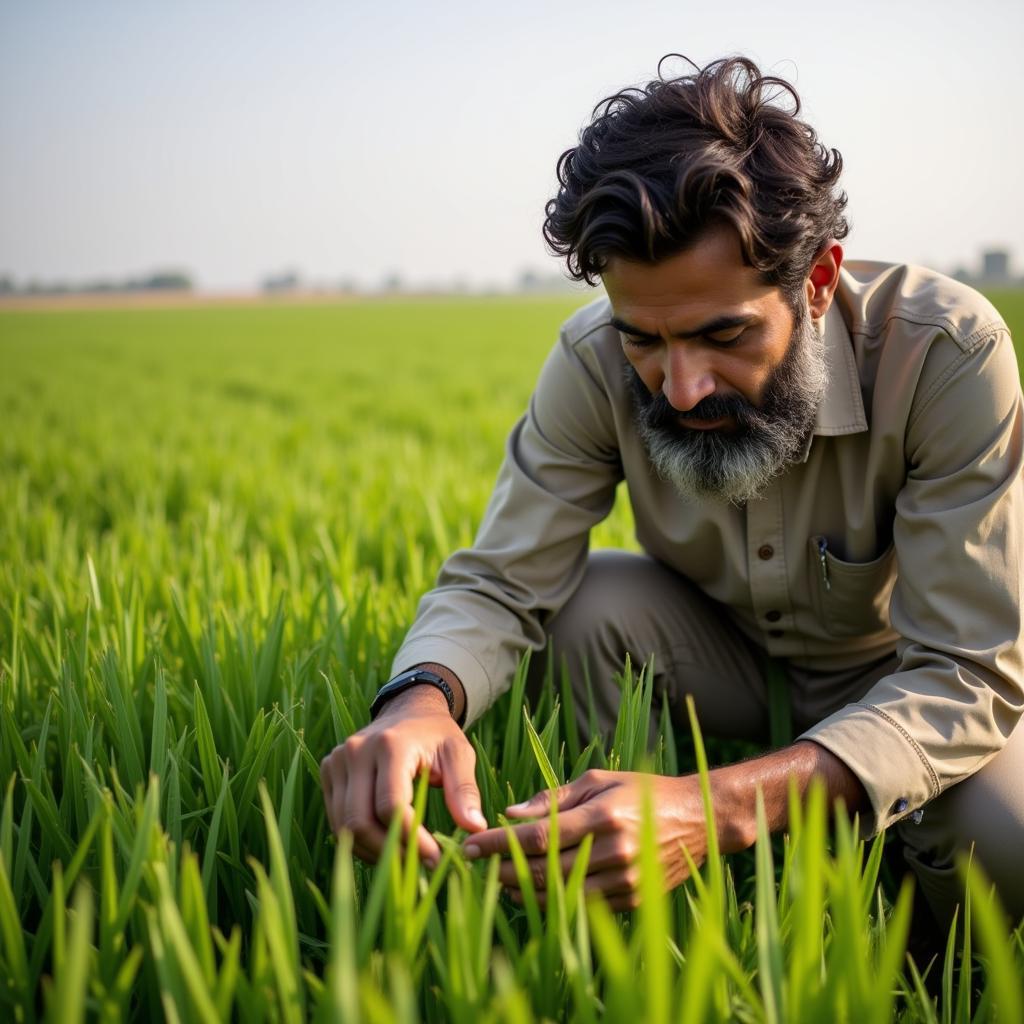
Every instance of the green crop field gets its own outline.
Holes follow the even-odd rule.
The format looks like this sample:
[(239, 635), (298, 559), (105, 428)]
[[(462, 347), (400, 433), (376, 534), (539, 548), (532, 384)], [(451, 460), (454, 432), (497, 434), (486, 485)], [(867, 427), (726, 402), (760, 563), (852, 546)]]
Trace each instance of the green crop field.
[[(0, 1019), (14, 1021), (526, 1021), (534, 1019), (681, 1021), (1021, 1021), (1024, 946), (976, 873), (970, 876), (969, 922), (930, 965), (906, 956), (912, 897), (877, 842), (863, 848), (842, 820), (829, 830), (820, 792), (798, 811), (786, 840), (762, 838), (752, 853), (710, 862), (685, 885), (664, 898), (651, 836), (642, 856), (643, 910), (620, 916), (583, 898), (579, 871), (553, 890), (548, 910), (539, 909), (526, 876), (522, 907), (500, 893), (495, 864), (466, 863), (448, 839), (440, 868), (431, 873), (391, 844), (380, 868), (369, 870), (326, 831), (318, 759), (368, 719), (368, 703), (446, 553), (471, 541), (502, 457), (503, 444), (573, 298), (0, 313)], [(662, 726), (648, 760), (639, 731), (651, 686), (643, 673), (625, 678), (621, 718), (611, 749), (580, 745), (556, 686), (524, 720), (519, 685), (473, 731), (486, 815), (593, 765), (693, 771), (704, 747)], [(593, 539), (597, 545), (633, 546), (629, 511), (622, 502)], [(434, 832), (458, 840), (438, 792), (419, 789), (419, 807)], [(1020, 339), (1024, 337), (1024, 293), (994, 296)]]

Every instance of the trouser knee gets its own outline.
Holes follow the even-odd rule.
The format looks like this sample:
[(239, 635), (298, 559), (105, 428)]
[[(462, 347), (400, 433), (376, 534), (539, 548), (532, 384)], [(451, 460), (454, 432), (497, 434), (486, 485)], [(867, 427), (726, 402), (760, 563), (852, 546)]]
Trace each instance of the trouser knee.
[(693, 694), (702, 724), (707, 723), (711, 735), (749, 739), (764, 739), (767, 729), (767, 709), (760, 669), (752, 649), (721, 607), (690, 581), (648, 556), (606, 549), (590, 554), (580, 587), (547, 625), (548, 648), (532, 661), (529, 684), (535, 697), (541, 690), (550, 658), (558, 680), (563, 660), (573, 687), (577, 721), (584, 730), (594, 727), (606, 734), (615, 725), (622, 694), (617, 680), (622, 674), (628, 657), (635, 671), (653, 660), (653, 680), (656, 714), (664, 700), (676, 725), (686, 728), (685, 695)]
[(1024, 720), (1011, 735), (1005, 747), (978, 772), (949, 789), (924, 807), (919, 825), (907, 820), (897, 826), (904, 847), (904, 857), (918, 878), (919, 886), (940, 925), (947, 927), (965, 892), (960, 862), (970, 854), (996, 888), (1000, 901), (1015, 923), (1024, 917), (1024, 876), (1019, 867), (1024, 847), (1024, 742)]

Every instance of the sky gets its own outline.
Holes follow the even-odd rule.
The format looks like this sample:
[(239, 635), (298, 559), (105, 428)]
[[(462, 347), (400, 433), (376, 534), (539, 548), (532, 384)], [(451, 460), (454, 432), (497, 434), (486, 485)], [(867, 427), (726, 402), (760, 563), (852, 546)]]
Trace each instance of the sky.
[(1024, 271), (1024, 133), (1019, 126), (1024, 87), (1024, 4), (1019, 0), (862, 0), (858, 4), (774, 2), (507, 1), (207, 2), (0, 0), (0, 274), (26, 280), (118, 278), (162, 268), (186, 268), (204, 290), (251, 290), (268, 274), (295, 269), (310, 283), (375, 286), (392, 273), (414, 286), (502, 286), (526, 269), (553, 274), (562, 264), (543, 247), (543, 205), (555, 190), (555, 165), (603, 96), (653, 78), (662, 54), (680, 52), (701, 63), (738, 52), (797, 85), (808, 122), (843, 155), (852, 229), (846, 257), (925, 263), (943, 270), (976, 264), (982, 247), (1007, 247)]

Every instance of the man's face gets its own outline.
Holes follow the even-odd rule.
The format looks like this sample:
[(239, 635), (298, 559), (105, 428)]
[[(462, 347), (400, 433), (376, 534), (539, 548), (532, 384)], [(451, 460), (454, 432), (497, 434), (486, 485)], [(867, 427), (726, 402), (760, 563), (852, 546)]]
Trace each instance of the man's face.
[(757, 496), (772, 478), (798, 457), (811, 430), (825, 384), (823, 344), (801, 298), (798, 318), (778, 287), (765, 285), (757, 271), (743, 263), (739, 237), (731, 227), (720, 227), (706, 233), (691, 249), (655, 264), (611, 259), (602, 276), (630, 368), (636, 426), (658, 473), (687, 495), (741, 502)]

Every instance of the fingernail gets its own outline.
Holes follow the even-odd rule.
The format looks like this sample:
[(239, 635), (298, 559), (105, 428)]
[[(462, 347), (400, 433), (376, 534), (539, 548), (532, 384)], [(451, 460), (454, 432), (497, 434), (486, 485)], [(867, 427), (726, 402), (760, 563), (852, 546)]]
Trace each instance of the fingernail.
[(468, 812), (468, 819), (476, 826), (481, 829), (488, 829), (488, 824), (481, 811), (477, 810), (472, 810)]
[(476, 845), (471, 844), (464, 847), (463, 850), (464, 856), (468, 859), (477, 859), (481, 854), (481, 849)]
[(511, 805), (509, 805), (506, 809), (507, 812), (519, 812), (525, 809), (528, 805), (529, 801), (526, 801)]

